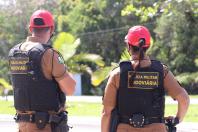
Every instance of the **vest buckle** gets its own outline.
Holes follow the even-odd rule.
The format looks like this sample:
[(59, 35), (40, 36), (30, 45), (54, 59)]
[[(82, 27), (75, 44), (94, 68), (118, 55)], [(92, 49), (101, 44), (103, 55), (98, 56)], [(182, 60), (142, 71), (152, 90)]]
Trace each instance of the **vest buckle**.
[(129, 118), (129, 124), (134, 127), (137, 128), (142, 128), (144, 126), (145, 118), (143, 114), (133, 114), (131, 118)]
[(19, 114), (17, 112), (14, 117), (14, 119), (16, 122), (19, 121)]
[(31, 113), (30, 116), (29, 121), (32, 122), (33, 120), (33, 115)]

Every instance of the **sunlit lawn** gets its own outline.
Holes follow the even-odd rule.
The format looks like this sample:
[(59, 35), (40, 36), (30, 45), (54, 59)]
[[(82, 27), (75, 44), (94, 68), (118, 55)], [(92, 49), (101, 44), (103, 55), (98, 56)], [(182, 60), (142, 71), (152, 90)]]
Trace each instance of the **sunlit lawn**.
[[(188, 112), (184, 119), (184, 121), (189, 122), (198, 122), (198, 104), (194, 104), (190, 105)], [(171, 115), (175, 115), (176, 114), (177, 106), (178, 105), (168, 104), (170, 105), (166, 105), (165, 112), (165, 116)]]
[(197, 98), (198, 100), (198, 95), (190, 95), (190, 98)]
[[(102, 105), (100, 103), (96, 103), (80, 102), (68, 102), (67, 105), (67, 111), (69, 112), (69, 116), (93, 116), (100, 117), (102, 109)], [(198, 108), (198, 104), (194, 105), (190, 105), (189, 111), (188, 112), (184, 120), (184, 121), (189, 122), (198, 122), (198, 111), (197, 113)], [(0, 104), (0, 114), (10, 114), (14, 115), (15, 113), (14, 107), (13, 106), (13, 102), (11, 101), (2, 101), (1, 99)], [(172, 115), (173, 115), (177, 112), (176, 111), (177, 106), (173, 104), (168, 104), (167, 106), (166, 104), (165, 116)]]

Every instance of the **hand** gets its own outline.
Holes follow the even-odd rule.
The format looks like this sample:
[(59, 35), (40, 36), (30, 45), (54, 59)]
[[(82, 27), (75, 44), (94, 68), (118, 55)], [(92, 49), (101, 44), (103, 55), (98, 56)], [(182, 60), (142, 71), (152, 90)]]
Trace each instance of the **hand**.
[(179, 118), (177, 117), (171, 116), (167, 116), (169, 117), (165, 117), (165, 122), (166, 124), (170, 124), (174, 126), (178, 124), (179, 124)]
[(167, 116), (169, 117), (164, 117), (165, 120), (172, 120), (176, 117), (172, 116)]

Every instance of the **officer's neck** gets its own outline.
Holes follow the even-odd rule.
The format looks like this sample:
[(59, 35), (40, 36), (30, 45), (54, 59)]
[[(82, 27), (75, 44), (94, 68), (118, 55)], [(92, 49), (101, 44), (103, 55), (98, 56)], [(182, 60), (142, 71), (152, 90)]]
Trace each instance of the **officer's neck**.
[(43, 44), (47, 44), (47, 43), (49, 39), (49, 37), (47, 35), (43, 34), (32, 34), (31, 38), (30, 36), (31, 40), (31, 41), (38, 42)]
[[(140, 60), (140, 67), (149, 67), (151, 65), (151, 61), (148, 55), (147, 57), (146, 54), (143, 59)], [(139, 57), (137, 56), (132, 56), (131, 60), (132, 58), (131, 62), (134, 69), (135, 69), (135, 67), (139, 62)]]
[[(131, 60), (135, 61), (138, 60), (139, 62), (139, 55), (138, 54), (134, 54), (131, 56)], [(150, 59), (149, 56), (145, 55), (143, 56), (145, 57), (140, 60), (149, 60)]]

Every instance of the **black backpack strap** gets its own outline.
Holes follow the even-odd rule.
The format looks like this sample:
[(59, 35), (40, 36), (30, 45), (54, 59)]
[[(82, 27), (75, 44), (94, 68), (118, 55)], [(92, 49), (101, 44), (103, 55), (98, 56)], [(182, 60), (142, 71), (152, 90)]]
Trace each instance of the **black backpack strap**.
[(120, 80), (119, 85), (120, 89), (122, 87), (124, 87), (122, 82), (124, 82), (127, 77), (125, 76), (126, 72), (130, 71), (128, 70), (133, 70), (132, 66), (130, 61), (122, 61), (122, 63), (121, 61), (119, 65), (120, 69)]
[(162, 82), (161, 86), (162, 84), (161, 88), (163, 89), (162, 91), (164, 92), (163, 84), (164, 83), (163, 79), (164, 81), (164, 71), (163, 64), (159, 61), (155, 60), (151, 60), (151, 66), (154, 70), (158, 71), (161, 75), (160, 79), (162, 79), (160, 81)]
[(151, 60), (151, 64), (152, 68), (159, 72), (163, 73), (163, 64), (159, 61), (155, 60)]
[(129, 77), (125, 75), (128, 74), (128, 71), (133, 70), (132, 67), (131, 62), (129, 61), (123, 61), (119, 63), (120, 71), (120, 77), (119, 86), (116, 97), (117, 101), (116, 99), (116, 107), (118, 111), (119, 114), (119, 106), (118, 108), (119, 104), (119, 100), (118, 102), (119, 98), (119, 93), (123, 90), (121, 89), (125, 88), (125, 83), (124, 85), (125, 80)]
[(10, 50), (8, 56), (8, 57), (12, 57), (17, 53), (20, 51), (20, 46), (23, 44), (21, 43), (16, 45), (11, 49)]

